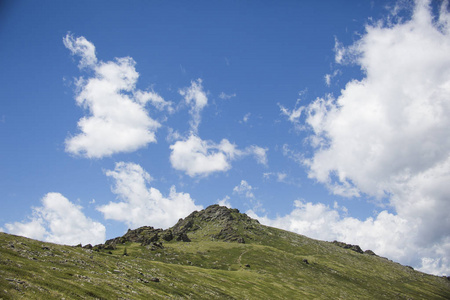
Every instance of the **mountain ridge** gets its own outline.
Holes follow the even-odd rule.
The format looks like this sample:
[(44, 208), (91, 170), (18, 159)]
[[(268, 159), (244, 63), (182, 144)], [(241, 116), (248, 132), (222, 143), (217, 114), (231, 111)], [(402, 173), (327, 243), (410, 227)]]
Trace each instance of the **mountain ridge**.
[(336, 242), (319, 241), (294, 233), (263, 225), (235, 209), (212, 205), (200, 211), (195, 211), (166, 230), (145, 226), (126, 232), (123, 236), (111, 239), (100, 245), (66, 246), (42, 242), (2, 233), (0, 237), (0, 299), (13, 299), (23, 297), (30, 299), (64, 298), (69, 299), (148, 299), (148, 297), (166, 299), (275, 299), (312, 298), (327, 299), (332, 298), (355, 299), (450, 299), (450, 282), (448, 278), (425, 274), (376, 255), (369, 250), (363, 251), (359, 246)]

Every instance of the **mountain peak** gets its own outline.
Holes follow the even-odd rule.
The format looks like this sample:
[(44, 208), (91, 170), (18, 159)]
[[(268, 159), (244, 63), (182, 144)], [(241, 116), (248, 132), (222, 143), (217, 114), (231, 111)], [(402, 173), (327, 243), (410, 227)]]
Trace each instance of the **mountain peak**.
[(238, 209), (233, 209), (214, 204), (200, 211), (195, 211), (185, 218), (181, 218), (174, 226), (166, 230), (160, 229), (156, 229), (150, 226), (145, 226), (132, 230), (129, 229), (127, 233), (121, 237), (108, 240), (102, 245), (97, 245), (95, 249), (115, 249), (117, 245), (124, 244), (128, 242), (139, 243), (143, 246), (149, 246), (153, 249), (161, 248), (164, 242), (177, 241), (189, 242), (193, 239), (198, 240), (203, 240), (232, 242), (245, 243), (245, 240), (250, 238), (248, 230), (255, 230), (262, 225), (256, 220), (251, 218), (245, 214), (240, 213)]

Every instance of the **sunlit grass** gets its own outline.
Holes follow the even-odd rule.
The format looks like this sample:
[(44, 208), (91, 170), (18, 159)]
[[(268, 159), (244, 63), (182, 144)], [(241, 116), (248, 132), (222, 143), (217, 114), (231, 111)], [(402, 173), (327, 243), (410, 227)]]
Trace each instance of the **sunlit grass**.
[(0, 233), (0, 299), (164, 299), (171, 298), (214, 299), (306, 299), (310, 298), (327, 299), (450, 299), (450, 283), (447, 279), (421, 273), (379, 257), (362, 254), (335, 246), (331, 243), (309, 239), (303, 236), (260, 225), (254, 230), (238, 228), (239, 233), (247, 237), (245, 244), (233, 242), (213, 241), (211, 235), (216, 234), (221, 228), (210, 228), (202, 223), (204, 228), (188, 234), (191, 242), (164, 242), (164, 248), (153, 251), (137, 243), (119, 244), (110, 254), (105, 250), (98, 252), (78, 247), (56, 245)]

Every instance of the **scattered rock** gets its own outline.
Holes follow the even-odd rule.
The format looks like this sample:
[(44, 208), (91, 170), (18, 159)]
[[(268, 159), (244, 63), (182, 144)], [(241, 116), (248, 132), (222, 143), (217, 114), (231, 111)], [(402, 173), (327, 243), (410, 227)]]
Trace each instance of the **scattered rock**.
[(14, 282), (20, 284), (24, 284), (27, 282), (17, 279), (5, 278), (5, 280), (12, 282)]

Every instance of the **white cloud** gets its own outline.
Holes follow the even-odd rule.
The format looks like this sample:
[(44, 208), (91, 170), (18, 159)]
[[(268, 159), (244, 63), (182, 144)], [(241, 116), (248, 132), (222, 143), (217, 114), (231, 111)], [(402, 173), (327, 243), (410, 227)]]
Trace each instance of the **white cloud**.
[(80, 68), (91, 67), (97, 63), (97, 59), (95, 51), (95, 47), (92, 43), (88, 41), (83, 37), (79, 37), (75, 39), (71, 34), (67, 34), (63, 39), (63, 42), (66, 48), (67, 48), (71, 51), (72, 55), (79, 55), (81, 58), (79, 65)]
[(263, 224), (302, 234), (312, 238), (331, 241), (337, 240), (360, 245), (363, 250), (373, 250), (376, 254), (393, 259), (407, 265), (412, 265), (425, 272), (437, 274), (449, 274), (449, 260), (445, 255), (450, 249), (450, 241), (447, 237), (445, 242), (438, 245), (417, 244), (413, 233), (419, 230), (420, 225), (413, 220), (404, 219), (400, 216), (384, 211), (380, 212), (375, 218), (370, 217), (363, 221), (350, 217), (346, 217), (347, 211), (346, 207), (340, 207), (335, 203), (333, 209), (322, 203), (314, 203), (297, 200), (294, 203), (294, 208), (289, 214), (272, 219), (265, 216), (258, 216), (252, 209), (247, 212), (249, 216), (257, 219)]
[(168, 133), (166, 139), (167, 142), (170, 143), (171, 143), (178, 140), (182, 139), (182, 135), (176, 130), (170, 127), (167, 127)]
[(105, 219), (110, 219), (124, 222), (133, 229), (142, 226), (152, 226), (166, 228), (174, 225), (179, 219), (189, 214), (193, 211), (202, 209), (202, 206), (195, 205), (189, 194), (185, 193), (178, 193), (173, 185), (168, 196), (163, 196), (159, 190), (148, 185), (152, 179), (150, 175), (139, 165), (131, 163), (118, 162), (113, 170), (108, 170), (105, 174), (115, 180), (113, 191), (119, 198), (120, 202), (110, 202), (97, 208), (104, 215)]
[[(285, 116), (289, 119), (287, 120), (292, 123), (295, 127), (295, 129), (299, 130), (303, 130), (304, 126), (300, 123), (300, 119), (306, 107), (302, 106), (296, 107), (300, 103), (301, 99), (297, 99), (297, 101), (294, 109), (291, 110), (278, 103), (278, 105), (280, 109), (281, 115)], [(306, 92), (306, 90), (299, 93), (299, 96), (303, 96)]]
[(280, 110), (282, 114), (283, 115), (287, 116), (289, 121), (293, 123), (298, 123), (301, 116), (302, 111), (306, 108), (302, 106), (292, 110), (290, 110), (279, 104)]
[(105, 228), (101, 223), (93, 221), (82, 213), (80, 206), (74, 204), (59, 193), (48, 193), (42, 198), (42, 207), (33, 208), (33, 214), (29, 222), (19, 222), (4, 224), (9, 233), (49, 242), (73, 245), (81, 243), (86, 244), (90, 243), (93, 244), (103, 243), (105, 240)]
[(143, 105), (144, 105), (149, 102), (159, 110), (162, 110), (167, 109), (170, 114), (174, 111), (172, 105), (173, 104), (169, 101), (165, 101), (160, 95), (153, 91), (148, 91), (144, 92), (140, 90), (137, 90), (134, 94), (136, 100), (139, 102)]
[(231, 166), (230, 162), (235, 158), (238, 153), (236, 146), (232, 144), (226, 139), (222, 140), (220, 144), (216, 144), (210, 141), (205, 141), (194, 135), (191, 135), (187, 140), (179, 141), (169, 147), (172, 151), (170, 157), (170, 161), (173, 168), (186, 172), (190, 177), (199, 176), (206, 176), (214, 172), (221, 172), (229, 170)]
[(305, 159), (303, 154), (295, 150), (291, 149), (291, 148), (288, 144), (284, 144), (282, 147), (282, 151), (283, 155), (287, 157), (297, 163), (301, 165), (303, 164)]
[(329, 87), (331, 84), (331, 80), (339, 74), (340, 74), (340, 71), (339, 70), (335, 70), (334, 72), (330, 74), (326, 74), (324, 77), (326, 85)]
[(267, 165), (268, 161), (267, 157), (267, 153), (268, 149), (266, 148), (264, 148), (254, 145), (247, 147), (246, 148), (243, 153), (245, 154), (252, 155), (253, 155), (258, 163), (263, 165)]
[(66, 139), (66, 151), (78, 155), (82, 155), (89, 158), (99, 158), (121, 152), (132, 152), (152, 142), (156, 142), (155, 133), (160, 126), (159, 122), (150, 118), (145, 108), (146, 103), (150, 103), (160, 109), (166, 108), (171, 112), (171, 104), (154, 92), (143, 92), (135, 88), (139, 75), (135, 69), (135, 62), (131, 57), (117, 58), (113, 61), (105, 62), (97, 62), (94, 45), (83, 37), (74, 38), (68, 33), (63, 40), (65, 45), (73, 54), (81, 57), (80, 67), (89, 68), (94, 72), (91, 78), (80, 78), (75, 82), (78, 90), (76, 98), (77, 104), (88, 110), (89, 114), (79, 120), (78, 127), (81, 132), (75, 136)]
[(253, 189), (254, 188), (250, 185), (249, 185), (247, 181), (243, 180), (242, 179), (240, 185), (237, 186), (233, 188), (233, 192), (238, 194), (241, 195), (245, 195), (246, 198), (251, 199), (255, 198), (255, 197), (252, 191)]
[(267, 172), (262, 174), (265, 179), (268, 179), (272, 177), (275, 177), (277, 182), (286, 182), (287, 176), (287, 174), (282, 172)]
[(258, 212), (264, 213), (265, 211), (260, 200), (256, 198), (253, 192), (255, 189), (245, 180), (241, 180), (240, 184), (239, 185), (234, 187), (233, 190), (233, 194), (237, 194), (241, 197), (243, 197), (245, 201), (245, 205), (251, 207), (250, 213), (251, 212), (254, 214)]
[(199, 137), (195, 135), (190, 135), (189, 138), (175, 142), (170, 148), (172, 151), (170, 157), (170, 161), (173, 168), (184, 172), (191, 177), (200, 176), (207, 176), (215, 172), (225, 172), (231, 168), (231, 161), (246, 155), (254, 155), (258, 163), (267, 164), (266, 149), (256, 146), (252, 146), (248, 147), (244, 150), (239, 150), (236, 145), (231, 143), (225, 138), (218, 144), (211, 141), (203, 140)]
[(342, 43), (335, 37), (335, 45), (334, 49), (335, 55), (335, 62), (339, 64), (341, 64), (345, 63), (346, 51), (346, 49)]
[[(350, 232), (345, 238), (350, 242), (363, 244), (367, 240), (366, 235), (379, 243), (372, 246), (384, 255), (403, 262), (414, 261), (414, 257), (421, 259), (420, 263), (415, 262), (416, 266), (433, 273), (450, 273), (449, 241), (450, 237), (450, 220), (446, 212), (450, 211), (450, 184), (450, 137), (448, 133), (450, 124), (450, 15), (444, 7), (438, 19), (432, 19), (428, 1), (417, 1), (411, 19), (385, 26), (382, 22), (367, 26), (366, 31), (357, 42), (347, 48), (336, 42), (336, 61), (354, 63), (360, 66), (365, 75), (363, 79), (349, 81), (337, 99), (329, 95), (317, 99), (306, 108), (306, 122), (314, 132), (308, 139), (315, 150), (312, 157), (303, 161), (309, 169), (309, 176), (328, 186), (333, 193), (351, 197), (363, 194), (381, 199), (388, 199), (396, 214), (381, 212), (376, 219), (362, 222), (352, 219), (343, 219), (340, 224)], [(433, 262), (426, 266), (421, 263)]]
[(224, 206), (228, 208), (232, 208), (231, 204), (229, 200), (230, 200), (230, 197), (228, 196), (226, 196), (222, 199), (217, 201), (217, 205), (218, 203), (220, 206)]
[(208, 103), (208, 99), (205, 92), (204, 92), (201, 79), (197, 79), (197, 81), (191, 81), (191, 86), (187, 88), (181, 89), (179, 91), (180, 95), (184, 96), (185, 102), (191, 107), (190, 112), (192, 119), (190, 122), (191, 130), (194, 134), (198, 132), (198, 127), (201, 121), (201, 117), (200, 114), (203, 109)]
[(247, 123), (251, 115), (251, 113), (246, 113), (248, 114), (245, 114), (242, 120), (242, 121), (239, 122), (241, 123)]
[(220, 99), (226, 100), (230, 99), (237, 96), (236, 95), (235, 93), (231, 94), (226, 94), (223, 92), (221, 92), (221, 94), (219, 96)]

